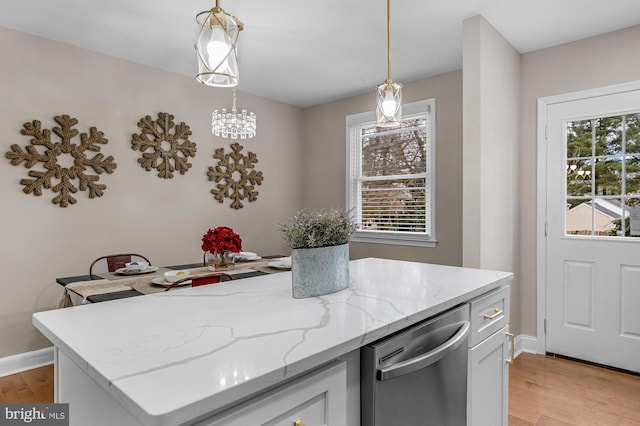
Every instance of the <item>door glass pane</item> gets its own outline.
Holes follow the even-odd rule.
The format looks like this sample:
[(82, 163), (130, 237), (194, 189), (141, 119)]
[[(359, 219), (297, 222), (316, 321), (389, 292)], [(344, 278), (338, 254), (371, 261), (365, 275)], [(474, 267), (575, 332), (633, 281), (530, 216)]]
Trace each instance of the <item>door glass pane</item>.
[(580, 120), (567, 123), (567, 159), (582, 157), (588, 157), (592, 156), (592, 120)]
[(592, 235), (593, 223), (593, 209), (591, 200), (574, 200), (568, 203), (566, 215), (566, 234), (571, 235)]
[(635, 154), (640, 153), (640, 114), (632, 114), (626, 116), (626, 154)]
[(595, 187), (596, 195), (604, 196), (619, 195), (622, 193), (622, 157), (618, 156), (613, 157), (605, 157), (596, 159), (595, 168)]
[[(640, 198), (633, 198), (631, 199), (627, 199), (626, 203), (625, 220), (625, 232), (624, 236), (629, 237), (640, 237)], [(622, 228), (619, 225), (618, 228)]]
[(594, 215), (594, 235), (601, 236), (623, 236), (617, 232), (620, 230), (620, 226), (622, 215), (622, 204), (620, 199), (596, 198), (594, 204), (595, 208)]
[(596, 156), (622, 154), (622, 132), (623, 134), (622, 119), (621, 115), (616, 117), (609, 117), (594, 119), (595, 135)]
[(592, 171), (592, 159), (586, 160), (569, 160), (566, 166), (567, 176), (566, 175), (567, 192), (567, 196), (590, 196), (592, 192), (592, 181), (591, 177)]
[(635, 154), (633, 155), (626, 155), (625, 168), (626, 179), (625, 184), (625, 194), (632, 196), (640, 196), (640, 155)]

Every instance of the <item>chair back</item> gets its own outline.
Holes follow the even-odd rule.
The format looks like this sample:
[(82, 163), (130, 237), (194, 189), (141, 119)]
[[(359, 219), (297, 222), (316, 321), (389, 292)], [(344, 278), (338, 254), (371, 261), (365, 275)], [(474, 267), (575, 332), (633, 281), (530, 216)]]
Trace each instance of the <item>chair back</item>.
[(101, 256), (93, 261), (90, 266), (89, 276), (93, 277), (95, 273), (106, 272), (113, 272), (120, 268), (124, 268), (127, 263), (138, 260), (147, 262), (150, 264), (152, 263), (143, 255), (132, 253), (124, 253), (122, 254), (117, 254)]
[(194, 287), (203, 285), (214, 284), (224, 281), (229, 281), (233, 279), (230, 275), (223, 273), (209, 273), (209, 274), (190, 276), (181, 279), (174, 282), (163, 291), (168, 291), (183, 283), (187, 281), (191, 281), (191, 286)]

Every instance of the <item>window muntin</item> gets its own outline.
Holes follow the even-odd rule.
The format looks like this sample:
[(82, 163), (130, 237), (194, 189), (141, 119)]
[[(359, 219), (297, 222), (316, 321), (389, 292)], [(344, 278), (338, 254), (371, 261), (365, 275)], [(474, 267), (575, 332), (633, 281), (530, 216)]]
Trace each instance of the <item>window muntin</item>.
[(628, 114), (569, 121), (565, 125), (566, 163), (566, 196), (565, 235), (584, 235), (592, 237), (640, 237), (640, 113), (636, 112)]
[(434, 244), (432, 191), (434, 174), (432, 164), (434, 139), (434, 100), (430, 100), (403, 105), (404, 115), (401, 126), (393, 129), (375, 127), (375, 112), (359, 114), (347, 117), (348, 156), (347, 204), (353, 211), (359, 226), (352, 240), (398, 244), (429, 245)]

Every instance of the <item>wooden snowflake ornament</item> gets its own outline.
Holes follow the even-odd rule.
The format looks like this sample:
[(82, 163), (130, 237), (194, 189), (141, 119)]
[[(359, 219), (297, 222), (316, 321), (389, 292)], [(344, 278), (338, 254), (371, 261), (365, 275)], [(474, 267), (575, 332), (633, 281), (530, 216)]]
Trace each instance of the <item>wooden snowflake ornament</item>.
[(225, 197), (233, 200), (230, 207), (235, 209), (239, 209), (243, 207), (241, 200), (247, 199), (250, 203), (257, 199), (258, 193), (255, 189), (254, 185), (261, 185), (263, 179), (262, 172), (254, 170), (255, 165), (258, 161), (256, 154), (249, 151), (247, 157), (241, 153), (243, 146), (234, 142), (231, 146), (232, 152), (225, 154), (224, 148), (220, 148), (216, 149), (213, 158), (218, 159), (218, 164), (214, 167), (210, 166), (207, 173), (209, 180), (217, 183), (216, 188), (212, 189), (211, 192), (219, 203), (223, 203)]
[[(142, 129), (141, 134), (132, 134), (132, 149), (139, 150), (144, 154), (137, 160), (145, 170), (157, 169), (159, 177), (168, 179), (173, 177), (173, 172), (177, 170), (180, 174), (184, 174), (193, 166), (188, 161), (188, 157), (195, 157), (196, 149), (196, 144), (188, 139), (192, 133), (189, 126), (182, 122), (177, 125), (174, 122), (174, 115), (164, 112), (159, 112), (157, 120), (152, 120), (151, 116), (147, 115), (138, 121), (138, 127)], [(169, 149), (163, 148), (162, 142), (169, 142)]]
[[(23, 124), (22, 135), (31, 136), (31, 145), (26, 145), (26, 151), (16, 144), (11, 146), (11, 151), (6, 153), (6, 157), (11, 160), (11, 165), (19, 165), (24, 162), (25, 167), (32, 168), (41, 162), (41, 170), (29, 170), (28, 175), (32, 179), (23, 179), (19, 182), (24, 186), (23, 193), (41, 196), (44, 188), (60, 194), (51, 199), (53, 203), (63, 208), (78, 201), (71, 194), (79, 191), (89, 191), (89, 198), (101, 197), (106, 188), (105, 184), (98, 184), (99, 176), (85, 173), (90, 167), (97, 175), (103, 172), (112, 173), (117, 166), (112, 156), (105, 157), (100, 151), (100, 144), (107, 144), (108, 140), (104, 138), (104, 134), (92, 126), (89, 130), (89, 134), (85, 133), (80, 134), (80, 144), (72, 143), (72, 139), (79, 135), (79, 131), (72, 127), (78, 124), (78, 120), (67, 115), (53, 117), (60, 126), (42, 130), (40, 121), (34, 120)], [(68, 156), (74, 163), (68, 167), (63, 166), (59, 161), (60, 157)], [(60, 142), (51, 141), (52, 132), (60, 138)], [(98, 152), (91, 158), (87, 158), (87, 151)], [(54, 179), (59, 180), (57, 184), (52, 184)], [(74, 185), (76, 178), (79, 182), (78, 186)]]

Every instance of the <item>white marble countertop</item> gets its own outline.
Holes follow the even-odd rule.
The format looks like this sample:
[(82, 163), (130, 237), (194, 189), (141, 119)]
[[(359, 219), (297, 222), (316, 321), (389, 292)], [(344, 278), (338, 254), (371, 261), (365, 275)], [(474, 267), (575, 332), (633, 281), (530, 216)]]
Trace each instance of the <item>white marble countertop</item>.
[(33, 323), (45, 336), (144, 424), (163, 425), (178, 424), (210, 412), (347, 353), (380, 338), (510, 282), (512, 273), (369, 258), (350, 262), (350, 288), (321, 298), (295, 299), (291, 297), (291, 272), (285, 272), (240, 280), (33, 314)]

